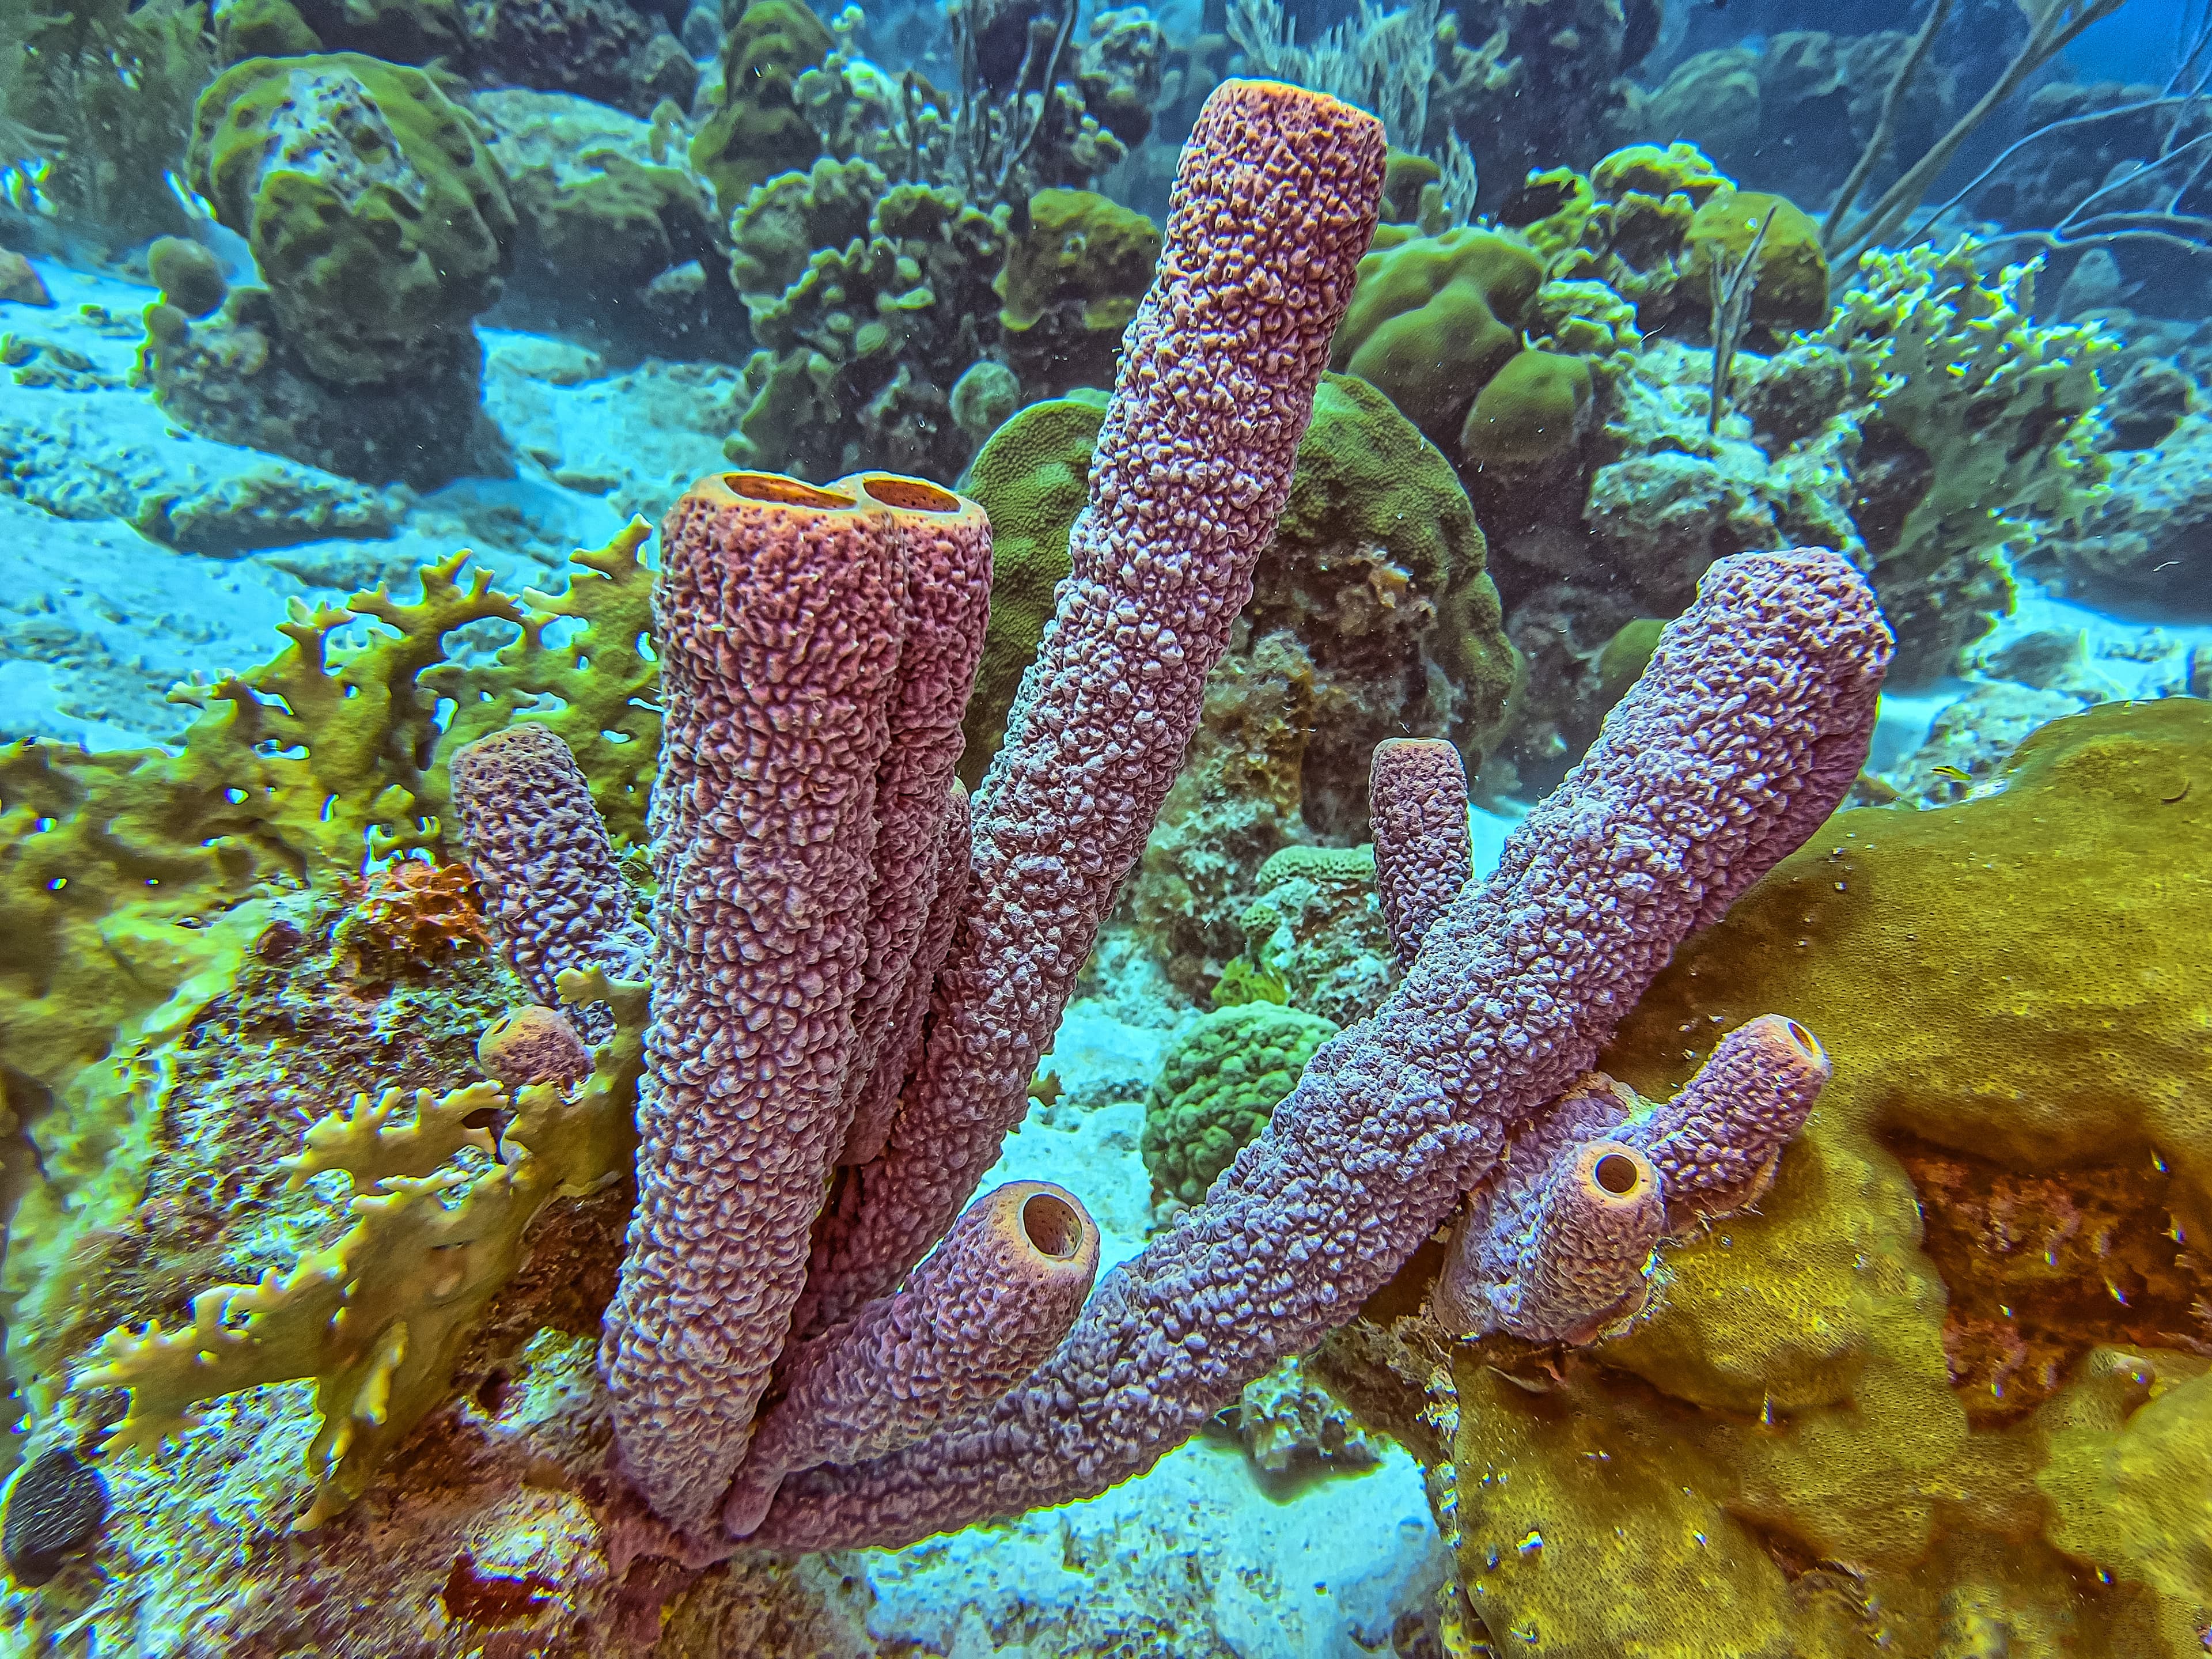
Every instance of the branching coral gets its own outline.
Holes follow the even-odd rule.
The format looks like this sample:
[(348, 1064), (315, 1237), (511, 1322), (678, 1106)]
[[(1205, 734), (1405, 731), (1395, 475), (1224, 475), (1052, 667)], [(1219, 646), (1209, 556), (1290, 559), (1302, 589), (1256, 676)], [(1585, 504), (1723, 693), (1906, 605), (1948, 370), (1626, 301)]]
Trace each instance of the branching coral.
[[(951, 387), (983, 354), (983, 331), (995, 332), (995, 297), (990, 286), (1006, 254), (1008, 213), (981, 213), (952, 188), (888, 182), (866, 162), (822, 162), (808, 175), (786, 175), (757, 190), (738, 217), (738, 283), (763, 348), (745, 367), (752, 401), (725, 449), (742, 466), (786, 468), (823, 481), (867, 463), (949, 476), (965, 464), (971, 441), (951, 417)], [(810, 179), (818, 193), (835, 178), (848, 207), (866, 207), (866, 223), (851, 236), (805, 252), (780, 239), (768, 251), (757, 248), (763, 228), (789, 233), (780, 219), (766, 221), (763, 198)], [(793, 255), (803, 263), (785, 287), (746, 290)]]
[(2040, 529), (2069, 527), (2101, 503), (2108, 467), (2097, 448), (2104, 392), (2097, 371), (2116, 349), (2094, 325), (2034, 323), (2034, 264), (1983, 276), (1967, 244), (1944, 253), (1926, 247), (1862, 255), (1859, 278), (1818, 339), (1845, 354), (1863, 394), (1852, 511), (1900, 645), (1900, 674), (1916, 682), (1942, 674), (2012, 605), (2007, 552), (2020, 549)]
[[(289, 1273), (270, 1270), (258, 1285), (215, 1285), (195, 1297), (189, 1325), (111, 1332), (71, 1381), (71, 1389), (128, 1388), (131, 1409), (114, 1428), (107, 1450), (158, 1450), (162, 1441), (191, 1427), (193, 1405), (249, 1387), (295, 1378), (316, 1378), (320, 1425), (307, 1454), (317, 1491), (295, 1527), (310, 1529), (358, 1497), (386, 1455), (448, 1395), (454, 1361), (485, 1307), (520, 1263), (529, 1223), (556, 1193), (585, 1194), (625, 1172), (632, 1140), (630, 1109), (641, 1066), (647, 988), (593, 975), (567, 975), (562, 994), (576, 1003), (604, 1003), (614, 1010), (617, 1031), (595, 1055), (592, 1074), (580, 1088), (533, 1083), (509, 1096), (495, 1083), (469, 1084), (437, 1097), (392, 1089), (326, 1116), (308, 1128), (301, 1152), (284, 1164), (295, 1186), (326, 1171), (342, 1171), (349, 1183), (352, 1225), (334, 1244), (304, 1254)], [(489, 1126), (498, 1113), (513, 1113), (495, 1138)]]
[[(836, 21), (839, 45), (790, 85), (808, 143), (744, 191), (724, 192), (733, 244), (732, 274), (763, 348), (745, 364), (747, 407), (726, 449), (740, 466), (789, 471), (821, 482), (866, 465), (951, 477), (985, 434), (956, 408), (954, 392), (978, 368), (1031, 382), (1030, 396), (1110, 371), (1114, 345), (1147, 280), (1158, 234), (1139, 216), (1121, 213), (1086, 188), (1125, 152), (1048, 64), (1044, 87), (994, 88), (974, 78), (951, 100), (911, 74), (896, 80), (851, 50), (857, 8)], [(732, 36), (733, 46), (755, 15), (783, 16), (805, 9), (775, 0), (750, 8)], [(752, 82), (762, 98), (778, 97), (777, 70)]]

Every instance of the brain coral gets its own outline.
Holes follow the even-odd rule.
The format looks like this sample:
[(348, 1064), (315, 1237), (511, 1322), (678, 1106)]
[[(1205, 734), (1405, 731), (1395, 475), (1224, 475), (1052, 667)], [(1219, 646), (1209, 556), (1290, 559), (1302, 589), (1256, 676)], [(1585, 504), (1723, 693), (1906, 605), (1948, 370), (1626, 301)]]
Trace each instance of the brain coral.
[(1701, 1632), (1728, 1630), (1731, 1656), (1859, 1653), (2194, 1656), (2212, 1613), (2212, 1278), (2185, 1248), (2212, 1220), (2212, 1096), (2207, 1060), (2212, 981), (2199, 942), (2212, 931), (2212, 705), (2179, 700), (2103, 707), (2044, 727), (1968, 802), (1941, 810), (1870, 809), (1842, 813), (1676, 957), (1601, 1063), (1648, 1093), (1681, 1084), (1722, 1030), (1779, 1009), (1816, 1031), (1834, 1060), (1833, 1080), (1762, 1204), (1675, 1255), (1650, 1316), (1536, 1385), (1513, 1386), (1495, 1350), (1456, 1349), (1455, 1523), (1470, 1599), (1492, 1632), (1543, 1656), (1714, 1654)]
[(1339, 1029), (1332, 1021), (1268, 1001), (1256, 1001), (1213, 1010), (1197, 1021), (1169, 1050), (1146, 1103), (1142, 1152), (1157, 1192), (1194, 1206), (1239, 1150), (1265, 1126), (1275, 1105), (1288, 1094), (1316, 1048)]
[(498, 297), (516, 224), (502, 178), (471, 120), (425, 73), (350, 52), (289, 58), (251, 58), (224, 71), (197, 103), (186, 172), (224, 224), (248, 239), (286, 334), (317, 374), (343, 386), (403, 377), (428, 344), (460, 332)]

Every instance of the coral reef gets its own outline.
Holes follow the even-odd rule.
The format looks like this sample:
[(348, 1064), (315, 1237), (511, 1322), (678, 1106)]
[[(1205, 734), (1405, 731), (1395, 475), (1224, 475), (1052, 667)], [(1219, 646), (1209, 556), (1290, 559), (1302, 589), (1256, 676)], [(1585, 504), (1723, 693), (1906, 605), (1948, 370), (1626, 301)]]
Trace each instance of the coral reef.
[(691, 167), (714, 188), (723, 223), (737, 214), (750, 191), (778, 173), (805, 169), (823, 151), (822, 138), (795, 101), (794, 84), (805, 71), (819, 68), (833, 46), (830, 32), (802, 0), (748, 0), (730, 21), (720, 57), (720, 92), (711, 112), (690, 146)]
[[(998, 308), (991, 282), (1006, 257), (1008, 213), (981, 213), (954, 188), (890, 182), (872, 162), (824, 160), (807, 173), (785, 173), (751, 192), (732, 222), (733, 275), (761, 347), (744, 368), (751, 403), (725, 448), (738, 465), (787, 470), (823, 482), (869, 464), (943, 477), (958, 473), (973, 441), (952, 416), (950, 389), (981, 358)], [(864, 210), (848, 238), (821, 226)]]
[[(380, 592), (358, 596), (348, 610), (299, 611), (283, 629), (290, 643), (272, 662), (178, 694), (201, 710), (177, 750), (88, 752), (27, 738), (0, 749), (0, 865), (11, 951), (0, 1005), (0, 1038), (9, 1109), (26, 1122), (125, 1033), (158, 1036), (231, 984), (255, 935), (225, 923), (224, 913), (269, 884), (330, 883), (358, 872), (370, 854), (434, 843), (447, 785), (437, 740), (436, 698), (456, 697), (448, 741), (465, 741), (550, 692), (568, 706), (540, 719), (569, 741), (589, 767), (600, 812), (626, 842), (642, 840), (643, 761), (658, 732), (658, 717), (632, 701), (650, 683), (651, 665), (638, 655), (650, 573), (636, 562), (641, 526), (604, 550), (580, 556), (567, 593), (521, 606), (481, 580), (457, 581), (465, 553), (423, 572), (423, 599), (404, 606)], [(462, 670), (445, 659), (453, 634), (487, 618), (520, 623), (524, 635), (486, 663)], [(563, 619), (583, 624), (557, 648), (544, 643), (545, 629)], [(384, 625), (349, 646), (343, 632), (369, 619)]]
[(536, 326), (592, 343), (630, 361), (649, 353), (741, 362), (747, 352), (746, 319), (728, 280), (726, 235), (699, 179), (681, 167), (656, 157), (653, 128), (641, 119), (568, 94), (509, 89), (478, 92), (469, 103), (489, 131), (489, 150), (504, 176), (516, 221), (512, 270), (490, 319), (507, 326)]
[(311, 1124), (297, 1154), (279, 1161), (291, 1187), (335, 1170), (349, 1182), (352, 1227), (329, 1247), (303, 1253), (288, 1273), (271, 1267), (255, 1285), (216, 1285), (193, 1297), (191, 1322), (168, 1332), (157, 1319), (110, 1332), (70, 1381), (73, 1390), (127, 1388), (130, 1409), (111, 1431), (107, 1450), (154, 1449), (189, 1426), (194, 1405), (250, 1388), (295, 1378), (316, 1378), (319, 1428), (306, 1455), (318, 1489), (294, 1527), (310, 1530), (359, 1496), (392, 1450), (449, 1396), (459, 1360), (493, 1298), (521, 1266), (526, 1232), (555, 1196), (581, 1197), (621, 1177), (628, 1165), (643, 1029), (644, 988), (617, 986), (600, 975), (571, 975), (571, 998), (604, 1002), (615, 1010), (616, 1032), (595, 1055), (592, 1077), (578, 1089), (537, 1082), (508, 1097), (495, 1084), (467, 1085), (438, 1096), (393, 1087)]
[(1637, 144), (1608, 154), (1583, 175), (1566, 167), (1533, 175), (1504, 216), (1545, 253), (1547, 276), (1559, 282), (1601, 281), (1635, 307), (1638, 326), (1646, 331), (1701, 324), (1711, 303), (1709, 274), (1715, 263), (1743, 258), (1755, 232), (1765, 225), (1748, 319), (1761, 341), (1784, 338), (1790, 331), (1817, 327), (1827, 319), (1829, 271), (1818, 228), (1797, 205), (1779, 196), (1741, 190), (1693, 145), (1677, 141), (1664, 148)]
[[(1364, 831), (1368, 753), (1379, 739), (1409, 730), (1441, 732), (1476, 757), (1500, 724), (1515, 678), (1513, 656), (1500, 631), (1480, 530), (1444, 459), (1380, 395), (1355, 379), (1330, 374), (1322, 380), (1286, 507), (1223, 662), (1208, 683), (1199, 733), (1123, 905), (1185, 990), (1201, 994), (1243, 945), (1237, 919), (1261, 862), (1288, 842), (1354, 839)], [(966, 481), (999, 529), (991, 628), (968, 718), (969, 776), (996, 748), (1000, 723), (1041, 630), (1053, 586), (1066, 572), (1065, 528), (1073, 522), (1101, 415), (1093, 399), (1075, 398), (1030, 405), (991, 438)]]
[(700, 72), (662, 15), (654, 9), (619, 3), (619, 0), (470, 0), (467, 8), (469, 71), (478, 85), (569, 94), (648, 118), (662, 102), (689, 108), (699, 87)]
[(185, 228), (185, 214), (163, 175), (179, 165), (196, 100), (213, 73), (206, 6), (189, 0), (101, 0), (64, 6), (39, 0), (15, 8), (1, 27), (11, 58), (0, 122), (13, 166), (43, 156), (37, 190), (69, 215), (72, 228), (95, 255)]
[(1216, 1415), (1212, 1427), (1237, 1439), (1257, 1469), (1274, 1486), (1319, 1472), (1351, 1473), (1371, 1468), (1381, 1460), (1380, 1446), (1352, 1414), (1306, 1375), (1302, 1361), (1287, 1358), (1245, 1386), (1236, 1402)]
[(1379, 904), (1376, 858), (1371, 846), (1345, 848), (1293, 845), (1270, 854), (1252, 879), (1254, 897), (1237, 919), (1245, 949), (1227, 964), (1214, 993), (1217, 1002), (1230, 1003), (1240, 997), (1282, 1000), (1346, 1027), (1372, 1015), (1397, 981), (1396, 951)]
[(2011, 606), (2005, 550), (2024, 548), (2033, 535), (2073, 526), (2106, 497), (2106, 465), (2096, 447), (2103, 392), (2096, 369), (2113, 348), (2096, 329), (2033, 324), (2034, 267), (2009, 267), (1993, 279), (1978, 273), (1971, 244), (1952, 252), (1869, 252), (1860, 258), (1860, 276), (1818, 340), (1845, 355), (1869, 405), (1858, 413), (1851, 511), (1887, 613), (1899, 636), (1899, 678), (1911, 684), (1940, 676)]
[[(1159, 234), (1143, 217), (1088, 188), (1127, 154), (1066, 78), (1041, 91), (997, 91), (980, 79), (951, 100), (913, 79), (896, 79), (856, 52), (860, 13), (850, 8), (826, 30), (793, 0), (763, 0), (740, 16), (729, 47), (769, 57), (693, 141), (693, 162), (714, 180), (732, 240), (732, 273), (762, 349), (745, 363), (745, 409), (726, 451), (738, 465), (790, 471), (819, 483), (871, 465), (947, 477), (959, 473), (991, 425), (955, 403), (955, 393), (1013, 377), (1016, 403), (1109, 378), (1121, 335), (1149, 280)], [(1097, 60), (1090, 82), (1112, 119), (1127, 121), (1149, 77), (1139, 70), (1158, 27), (1133, 15), (1097, 19), (1119, 67)], [(758, 135), (725, 142), (730, 123)]]
[(1545, 277), (1544, 261), (1527, 243), (1494, 232), (1462, 228), (1379, 248), (1364, 258), (1352, 308), (1332, 344), (1332, 367), (1373, 384), (1448, 454), (1458, 454), (1462, 423), (1468, 407), (1487, 382), (1519, 351), (1528, 308)]
[(339, 388), (316, 374), (281, 324), (270, 291), (248, 286), (233, 289), (218, 310), (198, 322), (167, 302), (149, 307), (139, 373), (168, 418), (203, 436), (285, 456), (364, 483), (434, 489), (471, 472), (497, 477), (512, 468), (500, 436), (477, 402), (483, 353), (472, 332), (440, 335), (414, 365), (421, 379)]

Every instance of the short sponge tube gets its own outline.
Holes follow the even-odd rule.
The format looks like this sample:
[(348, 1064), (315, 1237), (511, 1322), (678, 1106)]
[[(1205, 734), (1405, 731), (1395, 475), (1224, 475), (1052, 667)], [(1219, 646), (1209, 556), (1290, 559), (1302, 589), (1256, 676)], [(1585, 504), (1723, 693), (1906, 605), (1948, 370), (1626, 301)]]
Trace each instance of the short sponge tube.
[(785, 1474), (824, 1463), (851, 1463), (881, 1456), (982, 1410), (1024, 1379), (1052, 1352), (1073, 1323), (1096, 1279), (1101, 1242), (1097, 1226), (1075, 1195), (1054, 1183), (1025, 1180), (1000, 1186), (970, 1205), (899, 1291), (866, 1304), (853, 1320), (799, 1345), (787, 1358), (781, 1397), (763, 1418), (723, 1509), (724, 1527), (735, 1538), (757, 1528)]
[(1451, 1239), (1431, 1303), (1437, 1322), (1456, 1335), (1477, 1335), (1499, 1328), (1532, 1341), (1582, 1342), (1633, 1314), (1639, 1306), (1647, 1266), (1665, 1224), (1666, 1207), (1660, 1176), (1643, 1152), (1624, 1140), (1607, 1136), (1571, 1145), (1549, 1166), (1524, 1204), (1487, 1207), (1464, 1217)]

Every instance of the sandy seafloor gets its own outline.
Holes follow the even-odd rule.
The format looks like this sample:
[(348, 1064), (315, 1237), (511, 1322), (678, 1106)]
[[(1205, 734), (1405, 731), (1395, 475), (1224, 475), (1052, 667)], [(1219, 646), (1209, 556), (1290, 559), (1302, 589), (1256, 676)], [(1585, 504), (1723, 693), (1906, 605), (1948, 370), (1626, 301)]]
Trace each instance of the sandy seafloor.
[[(194, 711), (164, 701), (173, 682), (248, 667), (271, 656), (289, 602), (331, 603), (381, 580), (408, 599), (416, 568), (467, 544), (507, 587), (556, 586), (569, 549), (605, 542), (635, 511), (655, 520), (693, 479), (720, 468), (735, 370), (672, 364), (611, 372), (591, 351), (547, 338), (487, 330), (486, 407), (510, 439), (517, 476), (455, 485), (423, 498), (385, 491), (179, 431), (128, 379), (151, 289), (34, 260), (55, 303), (48, 309), (0, 301), (9, 362), (61, 366), (60, 385), (0, 384), (0, 738), (30, 733), (107, 749), (175, 736)], [(1099, 1498), (896, 1551), (860, 1553), (874, 1597), (871, 1634), (959, 1659), (1056, 1654), (1133, 1626), (1173, 1633), (1174, 1650), (1269, 1659), (1328, 1659), (1392, 1650), (1392, 1628), (1427, 1624), (1448, 1569), (1412, 1459), (1393, 1446), (1373, 1470), (1320, 1477), (1281, 1502), (1265, 1493), (1238, 1446), (1204, 1437), (1169, 1454), (1149, 1474)], [(1063, 1085), (1058, 1102), (1034, 1109), (985, 1182), (1039, 1176), (1069, 1184), (1091, 1206), (1104, 1236), (1104, 1268), (1138, 1252), (1152, 1215), (1139, 1150), (1144, 1096), (1173, 1027), (1124, 1024), (1095, 1002), (1069, 1011), (1049, 1063)], [(2212, 642), (2212, 628), (2159, 629), (2053, 598), (2024, 581), (2020, 609), (1990, 644), (2052, 627), (2085, 630), (2088, 660), (2117, 695), (2156, 695), (2178, 646)], [(1949, 681), (1923, 696), (1886, 699), (1872, 766), (1895, 768), (1921, 744), (1936, 714), (1970, 688)], [(144, 1582), (131, 1592), (143, 1636), (193, 1613)], [(1493, 858), (1508, 822), (1478, 814), (1478, 861)]]

